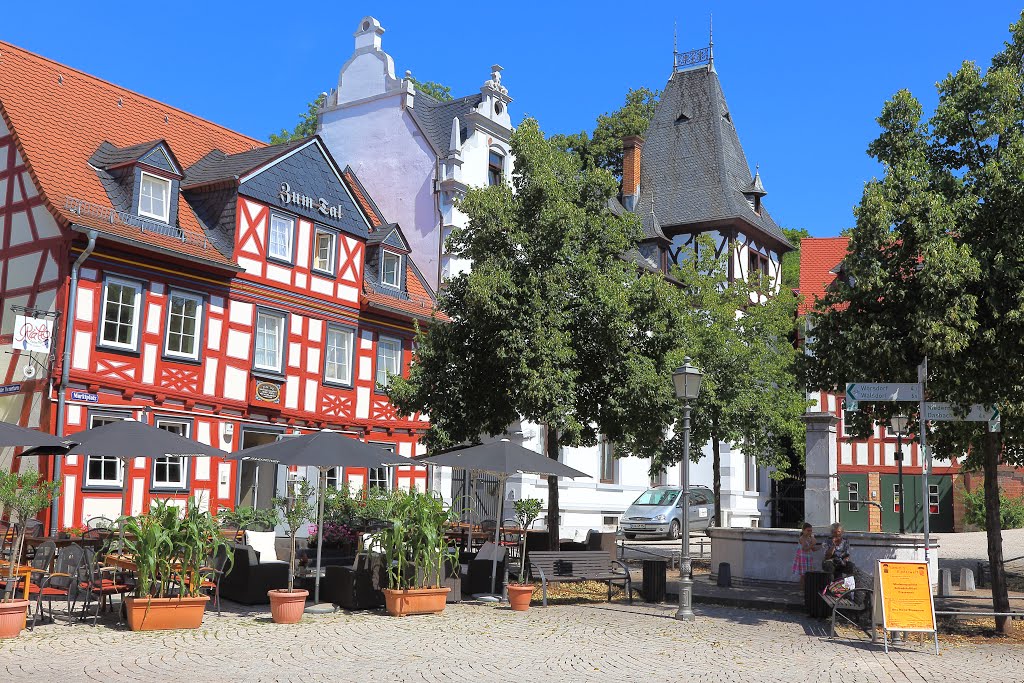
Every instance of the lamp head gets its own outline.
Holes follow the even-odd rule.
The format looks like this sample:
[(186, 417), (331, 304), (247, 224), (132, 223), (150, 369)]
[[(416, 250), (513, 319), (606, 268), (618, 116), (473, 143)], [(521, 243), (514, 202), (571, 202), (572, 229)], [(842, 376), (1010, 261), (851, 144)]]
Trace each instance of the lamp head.
[(676, 398), (686, 400), (693, 400), (698, 398), (703, 374), (699, 369), (690, 364), (690, 358), (685, 356), (683, 366), (676, 369), (672, 375)]

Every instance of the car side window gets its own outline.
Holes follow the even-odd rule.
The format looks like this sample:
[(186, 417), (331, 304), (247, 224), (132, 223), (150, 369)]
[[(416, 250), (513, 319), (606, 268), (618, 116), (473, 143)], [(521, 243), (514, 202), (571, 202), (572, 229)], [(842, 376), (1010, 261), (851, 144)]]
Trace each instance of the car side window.
[(702, 493), (696, 492), (691, 494), (691, 505), (703, 505), (707, 503), (706, 497)]

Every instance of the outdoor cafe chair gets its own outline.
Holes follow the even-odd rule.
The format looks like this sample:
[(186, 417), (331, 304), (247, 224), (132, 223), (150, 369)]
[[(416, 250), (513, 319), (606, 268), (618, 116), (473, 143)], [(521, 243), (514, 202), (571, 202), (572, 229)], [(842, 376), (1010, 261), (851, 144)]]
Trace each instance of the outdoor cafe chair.
[[(33, 568), (33, 579), (29, 581), (29, 596), (38, 591), (38, 584), (33, 582), (41, 580), (49, 570), (56, 551), (56, 544), (52, 541), (45, 541), (38, 546), (33, 557), (27, 564)], [(18, 576), (12, 582), (0, 581), (0, 586), (9, 597), (16, 597), (22, 593), (24, 589), (23, 583), (25, 580), (25, 576)]]
[(12, 546), (16, 536), (14, 526), (9, 520), (0, 520), (0, 559), (9, 559), (12, 552)]
[[(41, 536), (44, 528), (44, 525), (42, 521), (35, 519), (29, 519), (24, 524), (26, 538), (31, 537), (37, 537)], [(26, 556), (27, 550), (23, 548), (23, 557)], [(14, 527), (18, 529), (19, 524)]]
[(86, 525), (87, 529), (95, 529), (100, 528), (109, 529), (114, 527), (113, 521), (104, 516), (97, 516), (86, 521)]
[(46, 600), (50, 619), (55, 621), (53, 601), (63, 601), (65, 605), (64, 615), (68, 618), (69, 625), (73, 622), (74, 606), (80, 592), (80, 572), (84, 556), (83, 548), (75, 543), (62, 548), (57, 552), (52, 571), (46, 574), (36, 590), (36, 614), (33, 618), (33, 626), (37, 618), (42, 617), (42, 603)]
[[(103, 565), (104, 553), (85, 547), (83, 560), (81, 566), (79, 587), (85, 594), (85, 601), (83, 605), (83, 614), (87, 614), (90, 604), (95, 602), (93, 610), (93, 627), (97, 623), (100, 611), (103, 607), (109, 609), (112, 604), (111, 596), (116, 595), (123, 596), (134, 588), (126, 579), (123, 573), (116, 568)], [(121, 624), (120, 610), (118, 610), (118, 623)]]
[(229, 556), (227, 547), (221, 546), (213, 557), (209, 559), (208, 566), (201, 569), (202, 577), (202, 581), (201, 588), (205, 591), (211, 591), (219, 617), (221, 613), (220, 588), (221, 580), (224, 576)]

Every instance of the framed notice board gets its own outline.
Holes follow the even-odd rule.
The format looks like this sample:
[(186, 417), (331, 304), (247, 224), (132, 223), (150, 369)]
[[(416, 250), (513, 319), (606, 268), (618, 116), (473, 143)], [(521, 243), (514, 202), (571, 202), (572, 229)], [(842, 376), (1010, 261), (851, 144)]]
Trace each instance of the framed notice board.
[(874, 582), (874, 620), (882, 625), (885, 648), (888, 653), (888, 635), (889, 631), (932, 632), (935, 636), (935, 648), (938, 653), (938, 645), (934, 604), (927, 563), (916, 561), (878, 560)]

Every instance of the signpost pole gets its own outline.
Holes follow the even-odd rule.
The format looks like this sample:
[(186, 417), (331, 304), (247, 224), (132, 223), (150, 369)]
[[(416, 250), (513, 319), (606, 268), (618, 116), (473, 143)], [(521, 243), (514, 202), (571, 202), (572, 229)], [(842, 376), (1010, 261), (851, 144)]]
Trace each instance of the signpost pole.
[(930, 514), (928, 477), (930, 473), (930, 459), (927, 447), (927, 429), (925, 392), (927, 380), (927, 358), (926, 356), (918, 367), (918, 379), (921, 386), (921, 397), (919, 415), (919, 433), (920, 453), (919, 458), (921, 463), (922, 477), (922, 502), (924, 545), (924, 556), (925, 562), (929, 567), (929, 582), (930, 580), (930, 563), (929, 559), (930, 533)]

